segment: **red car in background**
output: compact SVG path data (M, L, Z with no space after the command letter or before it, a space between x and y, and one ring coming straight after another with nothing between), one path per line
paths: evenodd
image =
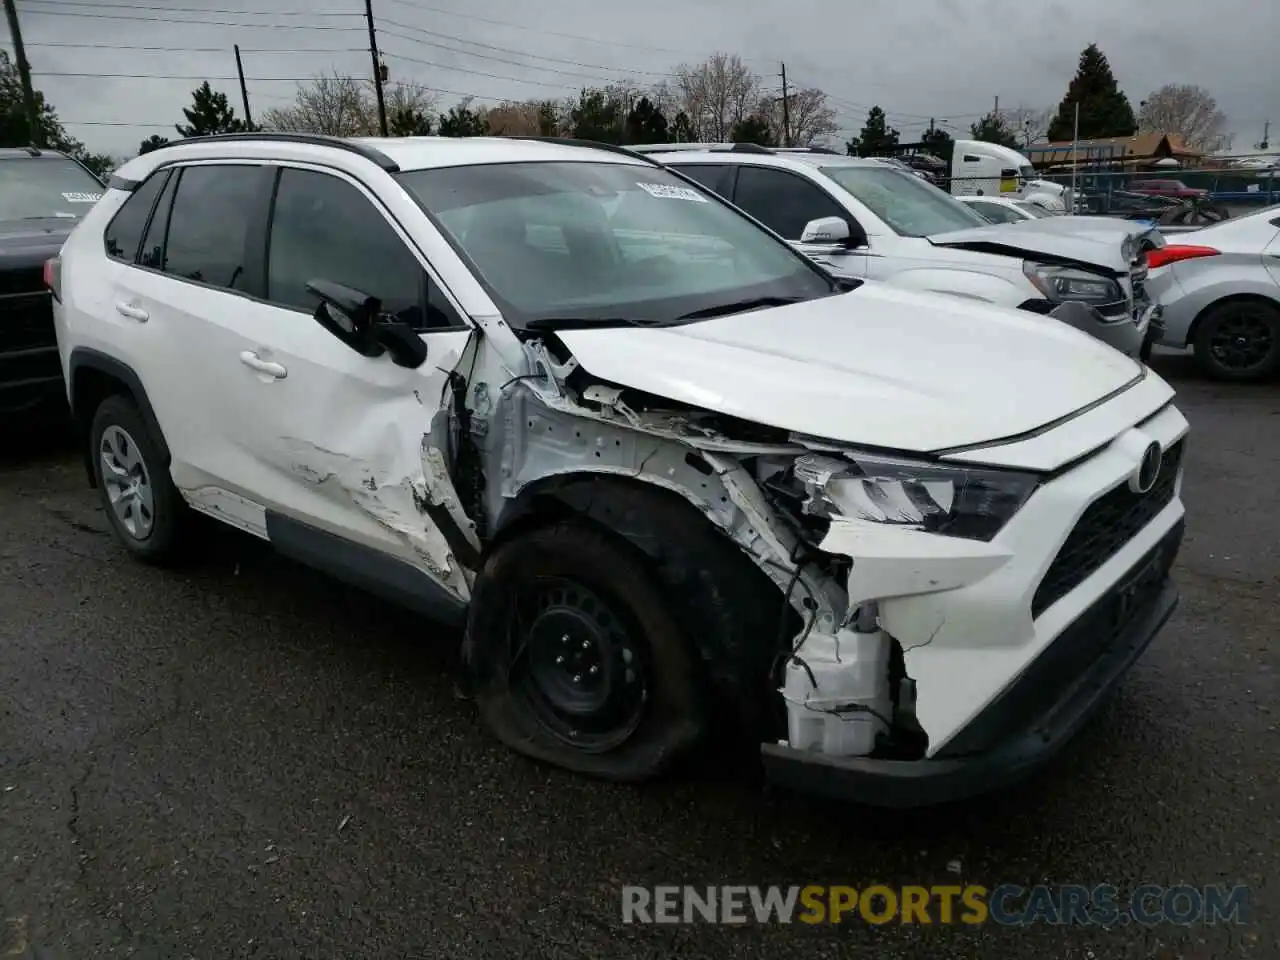
M1179 180L1139 180L1130 184L1128 192L1174 199L1202 199L1208 196L1209 190L1188 187Z

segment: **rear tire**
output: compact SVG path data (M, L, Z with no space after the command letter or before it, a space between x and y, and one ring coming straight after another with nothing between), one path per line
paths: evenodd
M1280 307L1261 300L1234 300L1212 307L1197 324L1193 345L1197 361L1205 372L1214 379L1237 382L1257 381L1272 375L1280 365Z
M697 660L677 615L643 554L621 538L582 519L567 519L517 535L491 553L478 577L470 604L465 651L473 693L485 723L500 740L519 753L581 773L618 782L653 778L690 753L705 735L704 697Z
M164 564L178 560L189 515L188 508L170 477L168 465L137 407L131 399L116 394L103 399L92 419L88 442L94 478L106 514L119 540L134 557L149 563Z

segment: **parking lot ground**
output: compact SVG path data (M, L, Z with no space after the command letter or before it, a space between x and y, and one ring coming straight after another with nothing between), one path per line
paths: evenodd
M1183 603L1116 697L1044 775L992 797L935 810L891 812L817 802L766 789L729 763L639 789L600 784L531 764L494 743L454 691L457 637L282 560L243 536L218 535L192 569L168 573L130 562L113 541L73 448L57 440L6 445L0 465L0 955L53 958L408 957L493 958L841 957L1072 960L1280 957L1280 859L1280 646L1275 639L1280 563L1280 387L1211 385L1197 379L1183 356L1158 356L1158 369L1176 383L1193 431L1184 490L1190 529L1178 566ZM875 925L622 925L621 887L660 884L1115 884L1249 884L1251 925L1066 927Z

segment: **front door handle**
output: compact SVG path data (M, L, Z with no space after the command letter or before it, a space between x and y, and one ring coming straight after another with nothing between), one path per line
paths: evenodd
M141 308L125 302L116 302L116 311L121 315L139 322L145 322L149 319L149 315L147 311Z
M255 353L251 351L245 351L240 353L240 359L242 363L254 370L277 379L283 379L287 373L286 368L278 363L263 360Z

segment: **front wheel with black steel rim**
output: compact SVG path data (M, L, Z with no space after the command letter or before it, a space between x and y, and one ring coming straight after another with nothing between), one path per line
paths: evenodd
M582 521L564 521L518 535L498 548L488 557L471 598L465 653L475 698L486 723L501 741L526 755L581 773L618 781L641 781L657 775L690 752L702 737L704 727L696 663L680 626L642 554L625 541Z
M168 467L135 404L124 396L109 396L101 403L92 420L89 439L95 481L107 516L119 539L130 553L142 560L158 563L176 558L186 506L169 476Z
M1237 300L1223 303L1211 309L1198 323L1194 339L1194 349L1197 360L1207 374L1217 379L1241 382L1257 380L1270 376L1280 367L1280 306L1261 300Z

